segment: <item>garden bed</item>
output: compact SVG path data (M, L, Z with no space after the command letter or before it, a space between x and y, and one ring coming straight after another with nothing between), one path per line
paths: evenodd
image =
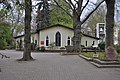
M105 52L95 52L97 53L93 52L83 52L80 54L86 57L94 59L98 59L102 61L111 61L107 59L105 57ZM117 61L120 61L120 54L118 54ZM95 55L98 54L98 57L94 57L93 55Z
M98 52L96 53L92 52L84 53L84 52L79 55L79 56L83 58L88 61L90 61L90 63L91 63L97 67L100 68L120 68L120 54L118 54L118 59L113 61L109 60L108 60L103 56L105 56L103 52ZM94 54L98 54L100 56L96 57L93 57Z

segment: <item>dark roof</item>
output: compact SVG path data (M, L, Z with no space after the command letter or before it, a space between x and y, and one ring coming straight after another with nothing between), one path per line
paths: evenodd
M90 35L84 34L82 35L93 38L98 40L101 39Z
M14 39L16 39L24 36L24 33L23 35L15 36Z
M74 29L64 25L58 24L54 24L56 25L52 25L48 27L42 28L38 30L39 31L51 28L52 27L63 27L71 30L75 30ZM88 35L83 33L83 35L88 37L93 38L98 40L101 39L90 35ZM18 36L14 37L15 39L21 37L25 36L23 35ZM37 30L36 32L35 32L31 34L37 33Z
M16 39L24 36L26 34L21 34L23 35L15 36L14 39ZM33 32L30 34L34 34L38 32Z

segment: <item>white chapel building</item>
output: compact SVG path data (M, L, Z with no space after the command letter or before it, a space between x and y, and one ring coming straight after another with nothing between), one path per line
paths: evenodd
M73 45L72 42L72 37L74 36L74 32L73 28L68 27L63 25L57 24L55 25L53 25L46 28L43 28L38 31L31 34L31 43L36 43L38 47L42 47L43 46L47 49L49 46L49 44L54 43L55 43L56 48L57 47L56 49L61 49L59 48L64 47L69 45ZM98 45L98 42L99 38L95 37L85 34L83 34L81 42L81 45L84 45L85 47L89 47L93 45ZM22 44L24 48L24 35L20 35L15 37L16 42L20 41L21 40L22 40Z

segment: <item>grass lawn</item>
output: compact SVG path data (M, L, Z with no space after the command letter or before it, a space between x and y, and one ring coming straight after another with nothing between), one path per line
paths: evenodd
M95 54L96 53L95 52L82 52L79 54L86 56L84 57L93 58L93 54ZM99 54L98 59L103 60L107 60L105 57L105 52L96 52L97 55L98 53L98 56ZM120 52L118 55L118 60L120 60Z

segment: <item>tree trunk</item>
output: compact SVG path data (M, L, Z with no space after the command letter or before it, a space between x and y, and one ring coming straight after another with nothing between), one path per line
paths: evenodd
M32 4L31 0L25 0L25 20L24 18L25 22L25 35L24 40L25 44L24 45L24 49L23 58L20 60L25 61L33 60L33 58L31 56L31 23L30 25L31 21L31 16L32 8Z
M107 7L106 21L106 48L109 46L113 46L114 44L114 39L113 41L114 37L114 12L115 0L105 0Z
M120 45L120 29L118 32L118 45Z
M87 5L89 5L89 0L87 0L87 1L83 7L83 1L85 0L73 0L77 3L75 3L71 0L66 0L68 1L64 0L70 8L72 11L72 15L66 10L68 9L64 9L60 4L59 6L58 0L54 0L54 1L57 5L57 6L67 13L72 19L73 21L74 34L73 39L72 38L74 50L72 51L77 52L81 52L81 36L82 38L81 26L90 16L100 5L101 4L105 1L101 1L96 7L96 8L91 11L85 18L86 19L80 20L80 18L84 10L86 9Z
M74 46L73 51L76 52L81 52L81 39L82 35L81 30L81 25L80 16L78 16L74 11L73 13L73 26L74 30L73 43L73 48Z
M81 24L77 24L77 25L74 29L74 33L73 42L74 52L81 52L81 36L82 38L81 27L80 28Z

